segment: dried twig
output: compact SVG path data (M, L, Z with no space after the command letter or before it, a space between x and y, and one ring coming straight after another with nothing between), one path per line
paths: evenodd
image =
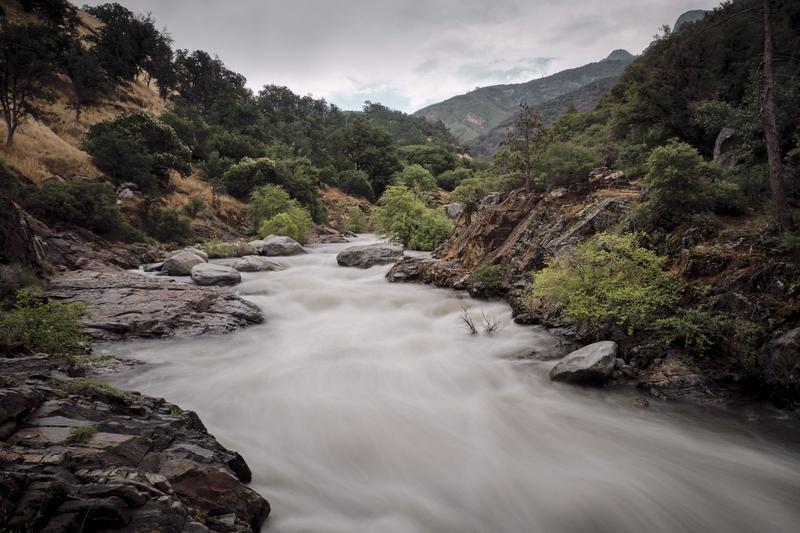
M462 306L462 314L460 318L465 328L468 332L470 336L475 336L478 332L476 325L466 306Z

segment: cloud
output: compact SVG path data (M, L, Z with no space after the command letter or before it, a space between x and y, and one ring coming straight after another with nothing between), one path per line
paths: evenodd
M479 85L520 82L604 58L613 49L624 48L636 54L645 48L661 24L672 24L679 14L688 9L714 7L714 0L607 0L601 4L593 0L323 0L237 0L223 3L216 0L117 0L135 12L151 12L160 26L167 26L178 48L201 49L217 54L232 69L246 76L250 87L256 90L265 84L284 84L296 92L325 98L346 109L359 109L365 98L407 111L468 91ZM92 5L107 0L89 0Z

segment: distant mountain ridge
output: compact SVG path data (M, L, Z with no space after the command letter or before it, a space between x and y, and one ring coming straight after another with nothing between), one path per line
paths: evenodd
M464 142L473 140L488 132L516 113L519 103L523 101L534 106L575 91L598 80L618 77L635 56L624 50L615 50L603 60L523 83L488 86L476 89L468 93L450 98L442 102L430 105L415 112L414 116L422 116L430 120L441 120L450 130L458 140Z

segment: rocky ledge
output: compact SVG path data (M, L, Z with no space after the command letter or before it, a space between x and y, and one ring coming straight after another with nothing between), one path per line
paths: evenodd
M232 332L242 327L263 322L263 314L257 306L230 292L212 287L200 287L168 279L123 272L102 272L81 270L64 273L54 278L47 292L47 296L54 301L78 301L86 303L86 316L84 320L87 333L97 340L116 341L138 337L163 337Z
M240 455L221 446L208 432L195 414L159 399L120 391L96 381L82 377L83 369L43 357L0 359L0 530L14 531L76 532L80 531L239 532L258 531L271 510L268 502L247 486L252 474Z

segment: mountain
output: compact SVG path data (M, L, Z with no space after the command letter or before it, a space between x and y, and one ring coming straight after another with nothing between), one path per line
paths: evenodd
M702 20L706 15L706 11L702 10L690 10L680 15L676 21L673 27L673 31L677 31L681 29L684 25L696 22Z
M571 92L533 106L533 107L547 125L562 115L572 112L586 112L594 109L601 96L613 87L618 80L618 76L611 76L594 81ZM473 156L484 159L490 159L497 150L513 125L516 114L515 113L487 132L472 140L465 143L468 150Z
M570 69L545 77L518 84L495 85L476 89L472 91L426 107L417 111L413 115L425 117L429 120L441 120L461 142L475 139L514 115L520 102L525 101L533 106L572 92L597 80L619 76L626 66L633 60L634 56L624 50L615 50L605 59L576 68Z

